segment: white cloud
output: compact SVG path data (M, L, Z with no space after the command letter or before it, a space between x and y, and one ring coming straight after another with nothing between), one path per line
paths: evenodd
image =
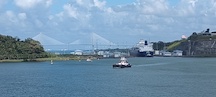
M182 17L187 16L194 16L196 13L197 7L196 9L196 4L197 0L181 0L181 1L175 10L175 13L178 13L175 15L180 16L184 16Z
M47 7L48 7L52 4L52 0L14 0L15 4L19 7L25 9L33 8L38 6L39 5L43 5Z
M80 5L84 4L83 3L83 1L81 0L76 0L76 3Z
M77 14L77 9L70 4L67 4L63 6L64 9L67 15L68 14L70 17L77 18L78 12Z
M106 9L107 13L114 13L113 9L109 7L109 8Z
M142 12L146 14L161 14L166 13L167 10L168 12L168 6L165 0L138 0L138 3L136 4L137 6L140 10Z
M34 7L43 0L15 0L15 4L20 7L23 8L30 8Z
M94 1L92 0L76 0L76 4L78 4L80 6L87 8L93 7L94 5Z
M94 0L94 2L95 6L99 8L99 9L103 9L106 4L106 1L104 1Z
M12 22L16 23L17 21L16 15L15 15L13 11L6 11L6 13L5 13L7 18L8 18L10 22Z
M76 3L80 5L83 5L83 0L76 0Z
M214 30L216 23L212 20L215 20L216 16L216 0L209 0L208 2L205 0L180 0L178 4L174 5L169 4L168 0L138 0L132 4L120 5L111 7L107 5L108 1L102 0L71 0L67 4L63 4L56 7L57 3L53 0L14 0L15 4L16 4L15 8L23 8L20 10L4 10L0 15L0 27L1 27L0 31L6 33L9 29L11 34L17 36L21 33L27 37L31 37L33 34L31 33L37 33L38 30L48 35L61 41L71 42L78 39L80 34L94 32L112 41L125 41L129 38L133 42L138 40L141 38L150 38L154 41L160 40L171 41L179 38L180 40L182 34L189 36L192 32L197 31L205 30L207 28ZM122 35L122 39L120 40L115 36L119 36ZM64 36L64 38L59 38L59 36ZM2 0L0 0L0 5L5 3L1 3ZM24 9L30 9L28 10L22 10ZM72 37L76 35L78 37ZM22 27L22 30L19 28Z
M52 0L47 0L46 3L46 7L48 7L52 5Z
M27 18L26 13L20 13L19 12L18 17L20 20L25 20Z
M195 7L195 2L196 4L197 0L189 0L189 4L190 3L192 7Z

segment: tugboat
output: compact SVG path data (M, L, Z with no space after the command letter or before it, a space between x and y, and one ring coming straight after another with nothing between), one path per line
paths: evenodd
M126 58L125 57L121 57L120 62L113 65L113 68L118 67L118 68L122 68L131 67L130 63L128 63Z

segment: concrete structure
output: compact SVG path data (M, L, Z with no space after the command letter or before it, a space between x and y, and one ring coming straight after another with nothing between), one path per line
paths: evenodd
M121 52L114 52L114 56L115 58L120 57L121 57Z
M165 57L169 57L172 56L172 53L167 51L165 52L163 52L163 56Z
M104 51L99 51L98 50L97 55L104 55Z
M211 35L214 36L216 35L216 30L215 32L211 32Z
M160 51L159 50L155 50L154 55L158 56L159 54L160 56Z
M183 51L179 50L175 50L172 52L172 56L182 56L183 55Z

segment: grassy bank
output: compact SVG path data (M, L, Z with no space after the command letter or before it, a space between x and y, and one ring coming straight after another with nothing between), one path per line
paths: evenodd
M71 60L86 60L88 58L95 59L100 58L98 56L94 56L84 55L69 55L71 56L65 55L67 56L62 55L60 56L51 57L47 58L43 58L29 59L25 60L21 59L16 60L14 59L10 59L0 60L0 62L10 63L23 62L35 62L50 61L51 60L56 61Z
M9 63L10 63L23 62L23 60L14 60L9 59L5 60L0 60L0 62Z

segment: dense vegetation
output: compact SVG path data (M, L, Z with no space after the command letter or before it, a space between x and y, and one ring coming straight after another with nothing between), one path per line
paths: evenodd
M175 40L177 41L169 42L161 42L163 41L155 42L153 44L153 49L156 50L165 50L170 51L175 50L175 47L179 46L182 41L186 41L184 40Z
M34 40L30 38L25 39L24 41L19 39L18 37L14 38L10 36L8 36L0 35L0 60L9 59L23 59L24 61L36 59L34 58L41 58L48 57L48 54L43 50L45 49L41 46L40 42Z

